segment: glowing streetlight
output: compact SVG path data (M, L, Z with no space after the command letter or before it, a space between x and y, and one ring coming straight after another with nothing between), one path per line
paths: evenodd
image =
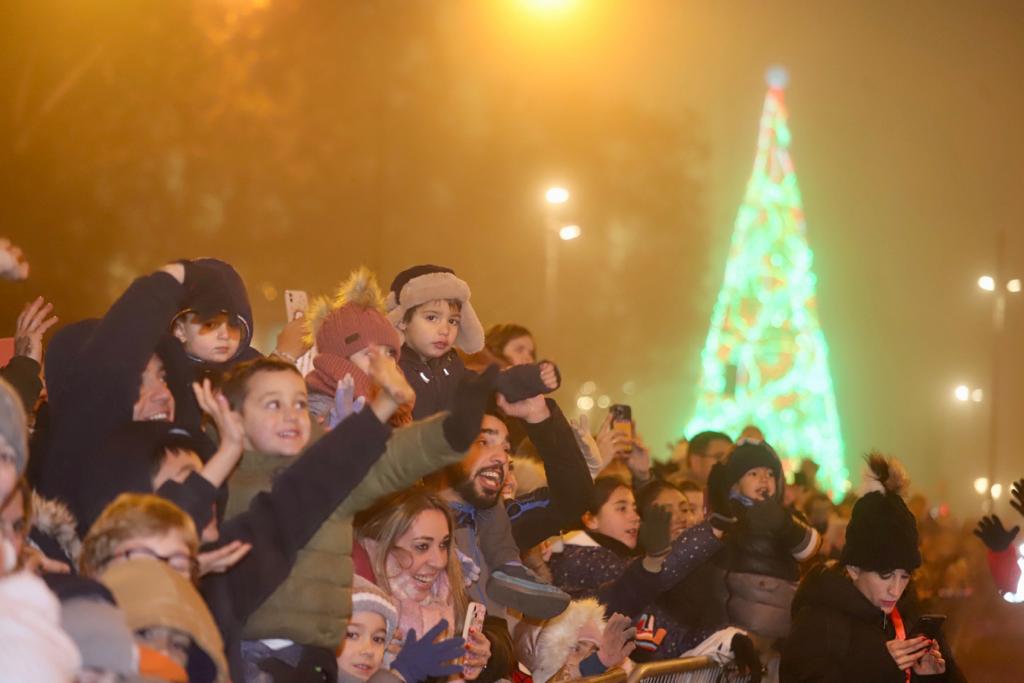
M991 496L993 500L997 500L1000 498L1002 491L1002 485L998 483L993 484L990 490Z
M580 410L585 411L590 411L594 406L594 399L589 396L582 396L577 399L577 406Z
M976 492L980 495L984 495L988 491L989 485L989 480L985 477L979 477L974 482L974 488Z
M559 236L562 240L567 241L578 238L581 234L581 229L578 225L572 224L561 227L559 231Z
M1022 284L1020 279L1015 278L1008 281L1006 285L1007 291L1014 294L1022 292Z
M982 289L990 292L995 290L995 279L991 276L986 275L978 278L978 286Z
M976 403L981 403L984 397L984 393L982 389L974 389L971 393L971 400Z
M576 0L524 0L524 4L535 10L545 12L561 12L570 9L576 2Z
M970 398L970 390L968 386L964 385L960 385L955 388L954 393L955 399L961 402L967 402Z
M569 200L570 196L568 189L558 186L554 186L547 189L545 196L546 201L551 204L564 204Z

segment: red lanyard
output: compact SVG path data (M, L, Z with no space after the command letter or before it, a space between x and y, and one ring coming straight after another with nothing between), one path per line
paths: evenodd
M891 620L895 629L896 638L900 640L906 640L906 632L903 620L898 610L894 607L890 615ZM907 669L905 672L905 679L907 683L910 683L911 679L911 669Z

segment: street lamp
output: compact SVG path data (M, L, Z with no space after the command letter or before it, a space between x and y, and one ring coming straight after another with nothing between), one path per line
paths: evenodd
M570 194L566 188L558 186L553 186L548 188L545 194L546 201L550 204L564 204L569 200Z
M559 236L564 242L578 238L581 234L581 229L578 225L570 224L571 225L566 225L559 229Z

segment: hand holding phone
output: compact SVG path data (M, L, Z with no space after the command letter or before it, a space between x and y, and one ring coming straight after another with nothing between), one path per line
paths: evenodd
M292 321L301 317L303 318L307 316L309 304L307 292L300 290L285 290L284 297L285 297L286 313L288 321Z
M611 424L613 432L622 434L627 444L627 446L623 453L631 453L633 450L633 442L635 438L635 430L630 406L622 404L613 404L609 409L609 413L611 417Z
M942 632L942 627L946 619L946 615L931 614L929 615L922 615L918 624L917 630L923 635L932 640L938 640Z

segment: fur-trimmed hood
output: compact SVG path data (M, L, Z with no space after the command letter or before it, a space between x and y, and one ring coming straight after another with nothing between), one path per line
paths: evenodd
M32 511L31 528L34 536L40 534L53 540L76 568L81 549L81 541L76 532L77 521L65 504L57 500L44 498L33 490L32 495ZM45 552L46 548L40 548Z
M517 625L514 638L516 652L520 662L530 670L534 683L545 683L557 673L566 664L572 647L581 641L599 644L603 633L605 622L604 607L594 598L572 601L562 614L539 625L524 621ZM578 678L580 674L576 670L571 678Z

